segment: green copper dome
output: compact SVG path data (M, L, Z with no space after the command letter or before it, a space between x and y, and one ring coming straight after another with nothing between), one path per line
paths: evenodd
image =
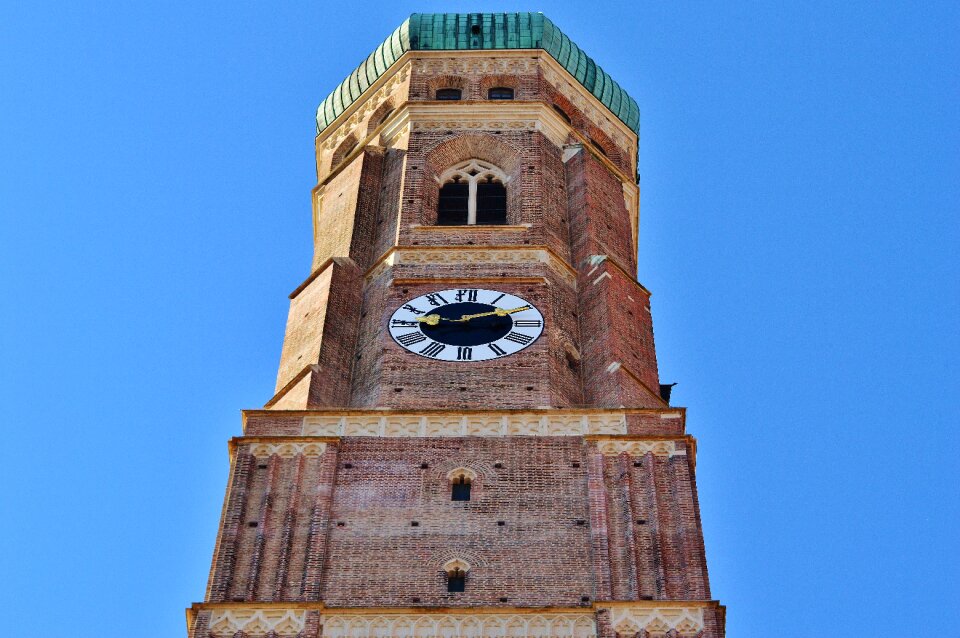
M415 14L406 20L355 70L320 104L317 114L317 133L326 128L355 101L408 50L436 50L542 49L548 53L615 115L635 132L639 132L639 108L638 103L542 13L445 13Z

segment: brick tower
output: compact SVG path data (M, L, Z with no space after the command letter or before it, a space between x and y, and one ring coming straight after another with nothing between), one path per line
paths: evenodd
M670 406L658 376L648 291L635 280L638 227L638 105L616 82L542 14L413 14L324 100L317 113L317 186L313 189L314 255L309 276L292 293L275 394L262 409L243 412L243 435L230 441L231 469L204 603L187 609L190 638L372 638L724 636L724 607L711 600L694 477L695 440L685 433L685 410Z

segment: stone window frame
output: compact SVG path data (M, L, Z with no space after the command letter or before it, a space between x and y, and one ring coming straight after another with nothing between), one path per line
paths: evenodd
M448 588L448 593L459 593L465 591L467 576L472 566L466 561L459 558L455 558L445 563L442 568L445 574ZM460 579L462 588L451 589L453 579Z
M451 501L462 502L469 502L473 496L472 489L468 490L469 494L467 499L454 499L454 486L459 483L468 485L472 487L475 483L477 478L476 472L465 467L459 467L449 472L446 476L450 490L451 497Z
M499 225L497 224L477 224L477 192L480 181L490 178L495 182L501 183L506 191L510 178L506 172L492 163L475 158L471 158L446 169L436 179L441 191L446 184L464 180L468 185L467 225L471 226L484 225ZM438 194L438 212L437 223L439 223L439 210L440 198ZM507 209L505 223L509 218L509 211Z

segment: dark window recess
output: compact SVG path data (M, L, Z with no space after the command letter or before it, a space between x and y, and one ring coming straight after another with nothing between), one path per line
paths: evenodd
M451 500L456 501L470 501L471 489L471 483L461 476L455 479L452 484Z
M553 108L568 124L572 123L570 116L562 109L558 105L553 105Z
M461 570L457 569L448 573L447 578L447 592L465 592L465 587L466 573Z
M439 196L437 225L467 225L469 186L466 182L455 181L446 184L440 189Z
M486 182L478 182L477 187L477 225L487 225L506 224L506 189L504 185L489 178Z
M514 89L507 87L495 87L488 90L488 99L493 100L510 100L514 99Z
M603 146L598 143L597 141L592 138L590 138L590 140L595 149L599 151L600 153L606 157L608 155L606 151Z
M461 89L453 88L445 88L436 90L436 100L460 100L462 95Z

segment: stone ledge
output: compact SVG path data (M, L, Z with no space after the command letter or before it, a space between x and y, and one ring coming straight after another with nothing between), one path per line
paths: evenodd
M627 435L626 415L622 411L613 413L557 414L519 413L515 414L407 414L381 415L375 414L353 415L303 416L301 434L305 436L427 437L494 436L573 436L596 435Z
M607 622L620 638L626 638L642 632L652 635L696 636L705 629L704 610L719 610L722 618L724 608L715 601L659 601L598 602L586 608L476 608L469 610L445 608L372 608L328 609L321 603L198 603L188 610L189 631L200 612L209 613L207 638L232 638L238 631L251 638L272 637L293 638L305 629L307 613L320 613L321 636L332 638L533 638L595 638L597 634L597 614L609 614Z

